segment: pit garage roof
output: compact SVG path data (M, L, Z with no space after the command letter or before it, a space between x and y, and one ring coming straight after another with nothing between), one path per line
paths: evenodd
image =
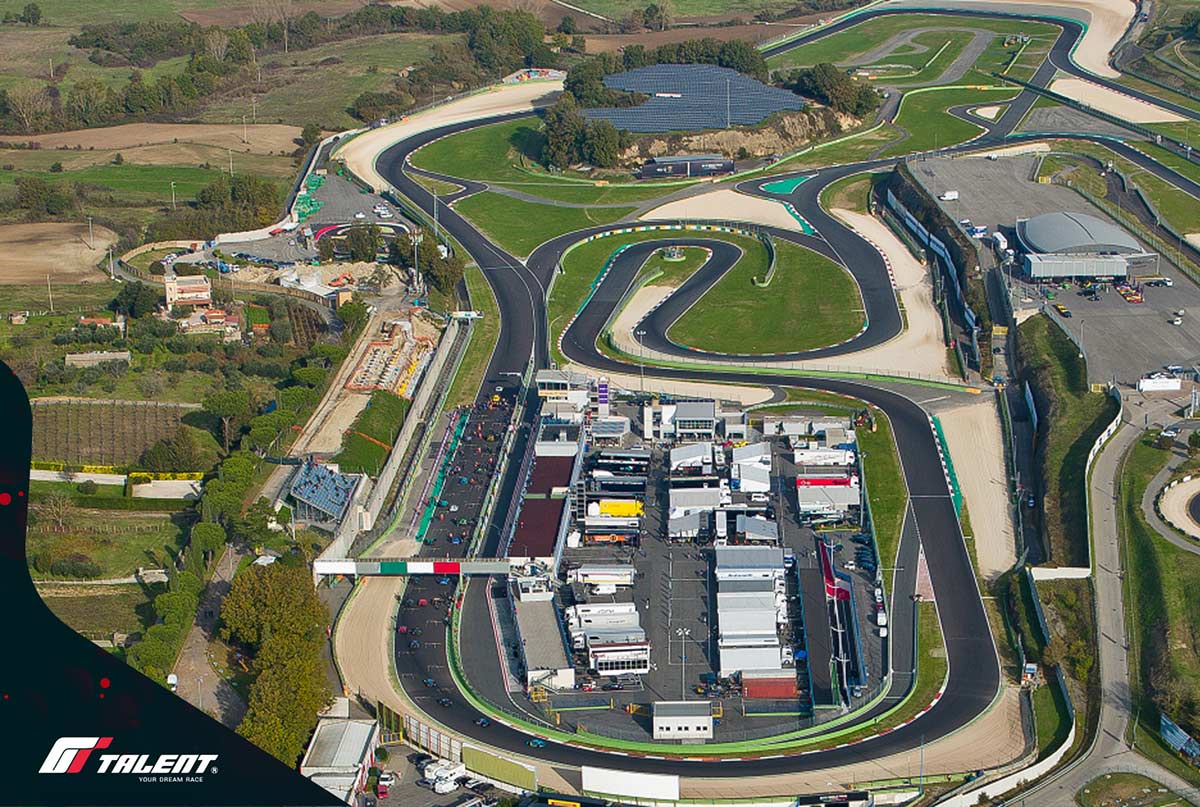
M1019 221L1017 225L1017 233L1023 245L1030 251L1040 253L1071 253L1098 254L1102 253L1139 254L1144 251L1137 241L1124 230L1114 224L1084 213L1064 212L1054 212Z
M570 669L571 663L565 648L555 604L552 600L523 600L516 598L514 603L520 636L523 643L523 651L528 671L537 671Z
M710 717L712 713L711 702L706 700L694 700L692 701L658 701L653 704L653 716L658 717Z
M716 547L715 552L717 569L781 569L783 565L783 549L766 547L728 546L726 547Z
M723 647L719 649L719 664L721 677L727 677L735 672L747 670L770 670L777 671L783 669L780 646L741 647Z

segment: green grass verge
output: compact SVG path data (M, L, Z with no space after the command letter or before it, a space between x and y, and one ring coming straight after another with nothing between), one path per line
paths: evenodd
M529 202L490 192L484 192L466 198L456 203L455 210L473 223L493 241L515 256L527 256L540 244L558 235L600 224L611 223L632 212L635 208L570 208Z
M1200 730L1193 720L1185 719L1189 702L1200 689L1200 596L1200 558L1167 542L1145 521L1141 509L1142 496L1151 479L1163 468L1171 455L1146 438L1135 444L1126 456L1121 471L1118 515L1123 542L1127 617L1131 646L1130 660L1131 684L1140 721L1135 729L1137 749L1187 779L1191 784L1200 786L1200 771L1179 761L1158 736L1158 708L1169 704L1170 716L1195 736Z
M1075 798L1080 807L1113 807L1118 804L1124 807L1194 807L1193 802L1185 800L1157 782L1142 775L1130 773L1110 773L1094 779L1078 792Z
M373 392L367 406L359 415L344 436L342 451L333 458L343 473L366 473L376 477L387 460L390 449L371 441L368 437L390 446L399 432L411 402L388 391L378 390Z
M892 568L896 560L908 497L897 448L889 419L881 410L872 409L876 426L873 432L865 428L855 429L862 453L868 500L882 568Z
M893 156L951 146L970 140L983 131L981 127L949 114L946 109L963 104L982 104L999 103L1010 100L1017 94L1010 88L998 88L990 90L956 87L912 91L904 96L896 120L896 125L909 132L910 136L885 150L881 156Z
M868 196L874 184L887 178L887 173L881 172L874 173L854 174L840 179L826 186L821 192L819 202L824 210L843 209L864 214L868 212L867 205Z
M728 353L781 353L813 349L843 342L859 334L865 324L863 303L855 281L844 268L816 252L781 239L775 239L776 265L774 277L766 288L754 284L766 276L769 259L765 248L758 244L745 245L746 254L669 328L668 336L676 342L694 349ZM768 327L786 323L787 327Z
M1037 739L1039 752L1038 759L1042 759L1061 745L1069 734L1071 724L1064 699L1057 684L1047 682L1033 693L1032 700L1036 725Z
M1086 367L1073 342L1043 314L1027 320L1019 326L1021 358L1039 395L1040 418L1046 425L1039 435L1039 462L1044 493L1041 514L1050 546L1051 561L1058 565L1088 565L1088 514L1086 510L1085 475L1086 458L1094 442L1116 413L1118 404L1105 393L1090 392Z
M494 293L479 267L472 266L466 269L465 278L473 309L482 312L483 318L474 321L471 339L461 361L456 375L447 395L446 407L451 408L472 403L483 380L500 332L500 316Z
M98 165L70 171L55 172L45 171L0 171L0 185L14 184L19 176L34 176L53 182L72 182L109 190L124 200L142 203L155 202L169 202L171 197L170 183L174 180L176 197L180 201L191 198L201 189L222 175L222 171L184 166L152 166L126 163L122 165Z

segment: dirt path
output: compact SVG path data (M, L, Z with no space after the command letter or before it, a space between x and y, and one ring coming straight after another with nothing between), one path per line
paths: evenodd
M283 153L289 154L297 148L296 140L300 135L300 127L277 124L258 124L245 126L232 124L131 123L116 126L33 135L12 135L0 136L0 142L9 143L37 142L42 149L91 149L120 149L159 144L193 143L212 146L241 153L249 152L262 154Z
M227 548L216 564L212 579L203 593L196 620L189 632L173 671L179 677L178 694L194 706L211 715L230 728L235 728L245 715L246 703L242 695L212 667L210 652L216 637L217 624L223 599L229 592L233 573L237 570L245 551Z
M1016 563L1015 529L1012 522L1000 419L994 396L980 396L975 403L949 410L938 415L946 437L958 480L969 512L979 571L985 581L993 581Z

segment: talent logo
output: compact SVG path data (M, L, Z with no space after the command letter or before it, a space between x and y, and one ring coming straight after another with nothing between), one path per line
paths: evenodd
M216 773L217 754L161 754L154 758L147 754L100 754L96 774L136 774L143 781L202 781L202 773ZM64 737L57 740L40 767L39 772L45 774L76 774L82 772L93 750L109 748L113 737Z
M107 748L111 743L112 737L62 737L57 740L40 767L39 774L76 774L81 772L92 750Z

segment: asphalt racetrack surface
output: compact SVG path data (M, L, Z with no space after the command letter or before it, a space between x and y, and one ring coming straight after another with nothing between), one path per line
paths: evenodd
M396 662L401 684L410 697L428 702L430 693L421 681L431 679L438 696L451 699L448 707L429 706L426 711L450 729L487 745L560 764L614 766L630 770L716 777L773 774L833 767L906 751L962 728L990 706L1000 686L997 654L926 412L908 398L855 381L804 378L769 372L746 373L646 366L647 375L670 379L827 390L860 398L879 407L890 417L910 498L904 533L918 536L928 564L946 643L950 674L941 699L919 719L893 731L846 747L753 759L729 760L716 767L698 746L695 758L667 759L612 753L549 741L539 750L525 745L529 735L496 721L484 729L473 722L482 716L458 693L438 637L411 652L398 640ZM562 252L573 242L611 227L600 227L561 236L541 245L524 264L497 247L448 206L438 204L438 219L481 267L496 296L503 324L477 402L477 412L498 392L509 406L520 393L515 375L548 365L545 298ZM895 160L878 160L802 173L815 176L785 198L822 234L822 254L833 253L858 279L869 314L870 328L845 348L855 351L898 334L900 317L882 261L875 249L820 208L819 191L841 176L892 165ZM628 250L629 260L619 260L564 336L562 347L567 358L601 372L636 373L637 366L599 354L594 342L615 312L645 254ZM508 115L440 128L397 144L379 156L378 168L398 192L432 216L434 199L404 171L407 155L422 145L447 134L521 116ZM480 554L493 557L513 498L519 461L526 449L531 415L519 426L493 520ZM1108 86L1111 82L1083 73L1068 57L1083 28L1076 22L1054 19L1064 30L1034 81L1043 86L1056 68ZM1011 130L1036 98L1026 90L969 148L1012 143ZM665 339L665 330L687 305L687 296L666 304L647 332L648 345L670 352L682 350ZM715 245L700 230L685 236L674 230L660 240L640 243L637 250L651 250L672 243ZM677 293L697 297L731 265L725 252L691 289L681 288ZM464 614L485 614L489 585L471 584L462 604ZM873 10L771 51L767 55L843 29L856 22L890 12ZM1148 170L1188 190L1199 189L1174 172L1144 158ZM412 578L405 596L410 598L439 589L432 579ZM777 199L758 186L790 175L777 175L740 184L741 191ZM911 577L897 582L893 605L913 589ZM448 177L467 189L448 198L460 198L484 187ZM1143 98L1193 118L1198 114L1149 98ZM423 556L446 556L446 548L424 547ZM1104 139L1103 143L1134 159L1121 145ZM779 357L746 357L747 364ZM953 12L959 15L1006 16L974 12ZM1138 92L1121 86L1120 91L1142 98ZM427 621L439 625L444 612ZM958 146L939 153L967 150Z

